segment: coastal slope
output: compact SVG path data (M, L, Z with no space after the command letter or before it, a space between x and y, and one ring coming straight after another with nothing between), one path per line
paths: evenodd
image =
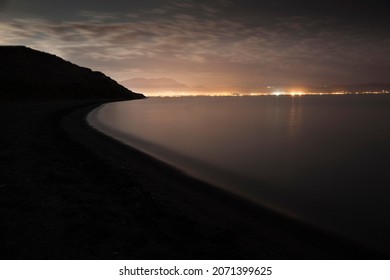
M122 86L104 74L87 68L78 66L59 57L23 46L0 46L0 100L23 101L56 100L67 100L74 99L78 100L105 99L133 99L142 98L145 96L133 92Z

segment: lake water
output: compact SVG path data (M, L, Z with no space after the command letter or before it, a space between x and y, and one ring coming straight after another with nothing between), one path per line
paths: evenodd
M89 123L99 130L117 139L176 167L188 174L288 216L347 237L371 247L390 250L390 177L390 95L344 95L340 96L288 96L155 98L106 104L95 110L88 117Z

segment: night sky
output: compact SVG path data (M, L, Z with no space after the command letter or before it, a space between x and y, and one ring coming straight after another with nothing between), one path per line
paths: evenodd
M267 85L289 85L293 86L346 84L379 82L390 83L390 17L384 1L363 1L251 0L182 1L122 0L0 0L0 45L24 45L58 55L77 64L102 71L118 81L137 78L152 78L150 85L163 81L164 87L195 88L252 91ZM138 79L133 82L142 83L143 79ZM164 77L169 79L158 80Z

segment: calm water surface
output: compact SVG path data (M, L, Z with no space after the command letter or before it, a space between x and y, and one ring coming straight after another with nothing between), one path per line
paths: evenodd
M210 97L154 98L141 100L106 104L92 112L88 117L89 123L106 134L177 167L191 175L289 216L339 234L372 247L389 250L390 222L390 95L348 95L344 96L308 96Z

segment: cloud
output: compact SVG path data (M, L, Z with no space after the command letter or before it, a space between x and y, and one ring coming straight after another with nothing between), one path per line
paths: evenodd
M4 8L4 7L7 3L7 0L0 0L0 10Z
M207 85L234 84L246 84L255 85L269 81L282 82L318 82L322 79L351 79L352 72L356 77L367 75L367 79L371 79L382 71L390 69L389 60L390 55L388 33L379 26L375 30L372 25L358 27L347 24L340 25L338 18L325 17L315 18L311 16L299 15L280 16L276 11L286 11L280 5L288 2L280 1L263 1L246 1L239 5L232 1L212 1L168 1L166 5L153 6L153 9L146 10L147 2L137 1L132 15L126 10L121 13L113 12L103 12L78 8L78 19L56 20L28 17L0 20L0 44L22 44L59 55L76 63L105 72L117 79L122 80L133 77L144 77L155 78L167 75L192 86L198 83ZM251 15L253 7L258 7L259 11L257 17L265 11L272 10L272 18L268 15L254 21ZM377 61L382 67L374 66ZM354 67L361 72L351 71ZM272 8L273 2L278 8Z

